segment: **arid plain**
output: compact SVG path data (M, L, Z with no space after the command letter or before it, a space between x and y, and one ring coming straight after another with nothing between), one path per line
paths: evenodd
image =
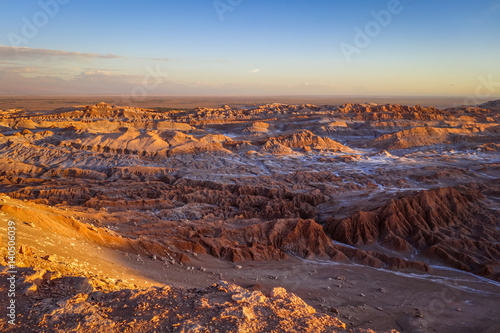
M272 103L266 99L248 103L243 99L229 101L176 99L169 102L152 100L135 107L113 99L101 103L81 103L81 99L1 99L0 104L0 215L2 235L6 234L8 221L15 221L17 230L19 278L17 282L20 326L13 328L0 320L1 331L108 332L365 332L498 332L500 328L500 100L474 106L459 106L456 100L436 101L437 107L384 101L329 104L299 104L294 100ZM0 288L8 288L5 267Z

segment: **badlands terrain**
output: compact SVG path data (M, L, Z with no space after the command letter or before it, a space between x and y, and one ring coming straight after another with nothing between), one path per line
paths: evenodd
M49 111L20 108L0 111L0 210L3 271L0 284L3 302L8 286L6 239L8 221L17 223L17 326L9 325L2 313L0 329L6 332L386 332L500 332L500 100L479 105L444 108L390 104L293 105L281 104L184 108L161 107L143 108L105 104L64 107Z

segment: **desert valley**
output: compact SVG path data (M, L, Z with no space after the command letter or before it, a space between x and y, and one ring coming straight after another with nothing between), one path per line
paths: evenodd
M1 317L0 328L3 332L492 332L500 331L500 100L473 106L438 107L414 105L363 103L328 105L271 103L231 106L179 108L166 105L144 108L104 103L38 110L21 107L0 111L0 228L3 246L0 292L5 294L11 288L7 234L11 223L16 229L16 326L8 325L8 317Z

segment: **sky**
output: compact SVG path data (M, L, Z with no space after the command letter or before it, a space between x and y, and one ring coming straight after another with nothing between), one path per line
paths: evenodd
M388 96L468 96L489 99L500 96L500 0L214 0L144 0L140 1L52 0L0 0L0 95L64 95L127 94L135 96L158 95L359 95Z

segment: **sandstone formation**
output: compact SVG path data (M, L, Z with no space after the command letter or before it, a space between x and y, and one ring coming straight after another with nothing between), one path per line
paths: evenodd
M460 191L455 188L442 188L435 190L423 191L416 194L393 200L376 210L368 212L358 212L349 218L341 220L337 219L329 219L325 225L325 232L335 240L351 245L361 246L376 244L394 251L428 257L455 268L474 272L500 281L500 276L494 268L500 266L500 246L498 242L500 238L499 221L497 214L493 210L486 208L483 201L484 197L477 191L467 189Z
M459 129L449 128L445 129L441 128L425 127L417 127L409 130L402 131L392 134L384 135L376 139L371 145L374 147L386 149L404 149L413 147L426 146L449 143L454 139L453 135L467 134L470 131Z

